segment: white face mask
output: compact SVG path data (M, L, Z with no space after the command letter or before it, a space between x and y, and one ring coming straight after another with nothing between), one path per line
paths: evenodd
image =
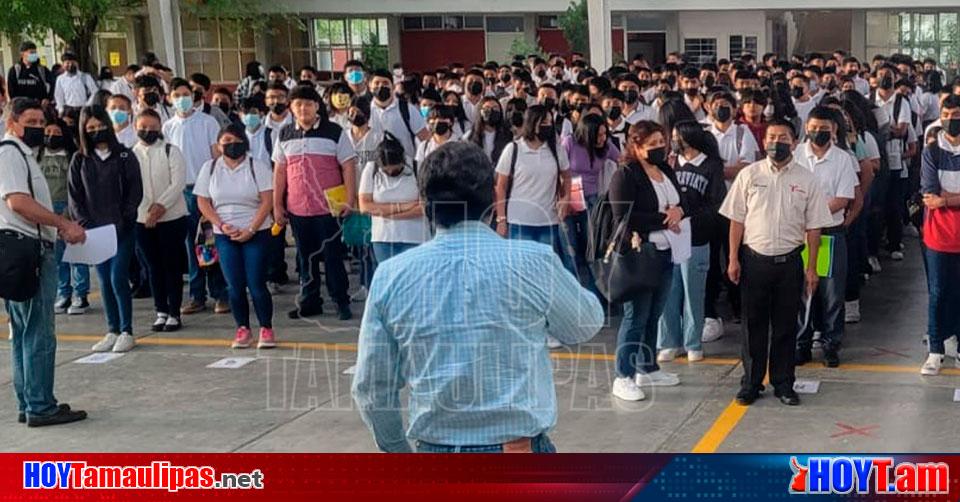
M769 119L773 117L774 113L774 108L772 105L768 104L763 110L763 114L766 119Z

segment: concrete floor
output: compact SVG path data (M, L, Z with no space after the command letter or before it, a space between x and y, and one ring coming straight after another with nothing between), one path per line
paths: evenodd
M909 245L904 263L884 262L884 272L872 279L864 291L863 323L849 326L840 369L825 369L818 361L797 370L800 378L821 380L819 394L802 396L802 407L784 407L769 394L747 410L731 404L741 372L737 362L739 325L728 323L725 338L705 346L708 360L698 364L671 363L665 369L681 374L680 387L648 389L648 401L624 404L608 394L613 370L614 329L608 328L589 344L555 352L559 421L551 436L561 451L634 452L671 452L706 451L733 452L960 451L960 436L933 433L956 421L958 403L952 402L954 387L960 387L960 370L951 368L939 377L921 377L918 369L926 353L921 341L926 321L925 281L916 246ZM285 311L293 305L293 287L288 287L277 299L276 329L283 346L274 351L235 351L228 347L233 332L231 316L205 313L185 318L186 329L173 335L148 334L153 317L150 300L135 300L139 348L105 364L77 364L101 334L104 325L98 300L85 316L58 317L59 340L56 392L59 399L91 414L85 422L34 430L15 423L16 408L10 381L9 354L0 354L0 379L7 405L0 407L0 451L281 451L368 452L376 448L349 399L350 376L342 373L354 363L358 321L342 323L323 316L318 322L286 320ZM258 358L240 369L209 369L206 365L230 355ZM361 305L353 305L358 318Z

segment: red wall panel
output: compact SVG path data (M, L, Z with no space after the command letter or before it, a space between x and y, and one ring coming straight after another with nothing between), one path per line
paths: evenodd
M567 42L563 35L562 30L556 29L538 29L537 34L542 50L548 54L560 54L566 58L569 54L570 50ZM612 41L612 51L617 54L624 54L624 30L621 28L614 28L611 33Z
M485 59L485 36L483 30L465 30L461 31L439 30L425 30L423 31L403 31L400 36L401 46L401 60L406 71L418 71L431 70L457 62L462 63L468 67L475 63L482 63Z
M624 30L621 28L613 28L612 31L612 49L613 53L625 57L624 50ZM613 62L615 63L618 61L614 60Z

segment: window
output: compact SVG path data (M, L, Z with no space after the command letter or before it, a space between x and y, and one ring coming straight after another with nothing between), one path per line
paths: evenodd
M423 29L441 29L443 25L442 24L442 16L423 16Z
M404 30L418 30L423 28L422 23L422 18L418 16L407 16L403 17L402 24Z
M866 48L868 57L878 54L888 55L895 52L902 52L917 59L932 58L940 62L942 68L947 71L949 81L957 71L957 65L960 58L960 33L958 33L958 12L899 12L867 11L867 44Z
M402 27L404 31L423 30L449 30L480 29L484 29L484 16L478 16L446 15L444 16L406 16L402 18Z
M486 32L503 32L507 33L524 32L524 26L523 17L519 16L490 16L486 18Z
M558 16L554 15L539 15L538 18L538 28L545 29L554 29L559 28Z
M310 46L315 54L316 67L321 71L341 72L345 62L351 59L363 59L363 49L365 45L374 46L381 48L380 53L385 54L388 41L388 31L386 18L341 18L333 19L319 18L310 20L313 39ZM372 62L369 64L386 67L388 62L384 60ZM421 19L415 17L403 19L404 26L408 26L408 19Z
M687 57L688 61L694 64L700 64L708 62L715 61L717 57L717 42L715 38L684 38L684 51Z
M253 31L240 23L228 20L205 19L184 15L182 19L183 29L183 51L186 74L197 73L204 73L214 82L236 82L242 78L246 63L255 59L255 37Z
M463 16L443 16L443 28L450 30L459 30L463 28Z
M738 58L744 54L750 54L756 57L757 55L758 37L754 36L734 35L729 37L729 58L731 59Z
M484 29L484 20L483 16L464 16L464 28L473 29Z

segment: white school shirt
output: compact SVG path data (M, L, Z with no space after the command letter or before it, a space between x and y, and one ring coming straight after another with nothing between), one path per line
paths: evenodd
M92 77L88 73L78 71L77 73L72 75L65 72L57 77L54 94L54 98L56 102L57 110L62 114L65 106L74 107L80 107L85 106L96 93L98 89Z
M910 110L909 100L904 99L901 105L899 114L896 118L893 115L898 92L893 92L888 100L884 101L878 92L875 98L875 102L882 111L882 116L883 120L878 120L878 124L881 128L888 123L892 127L901 124L910 124ZM888 163L890 171L898 171L903 169L902 159L903 147L903 138L889 138L886 144Z
M540 226L551 226L559 223L556 207L558 177L560 173L570 169L569 160L565 149L558 146L556 161L548 145L544 143L538 149L533 149L522 138L505 146L496 166L496 173L503 176L510 176L514 149L519 145L516 164L513 168L512 188L507 205L507 223L515 225Z
M378 169L376 162L368 162L363 169L359 189L361 195L370 194L375 203L408 203L419 199L419 191L416 178L411 168L407 167L403 173L397 176L389 176L382 172L374 174ZM425 217L402 219L396 219L372 216L371 237L372 242L389 242L419 244L431 238L429 225Z
M411 130L414 137L422 130L426 128L426 122L420 111L409 102L406 103L409 113L409 123L410 129L408 130L398 105L399 101L395 96L392 101L387 107L383 108L373 99L371 106L370 126L384 132L389 132L400 141L404 148L405 154L410 157L414 157L416 153L416 145L411 136Z
M759 148L754 137L749 128L743 124L731 123L725 132L721 131L716 127L715 123L711 122L708 129L711 134L716 138L721 156L726 167L741 162L752 163L756 161ZM742 132L737 133L737 128L742 128ZM738 134L743 138L738 143Z
M267 163L247 157L237 166L232 169L227 166L224 157L221 156L204 164L194 186L193 195L209 198L217 214L223 222L239 229L249 229L260 206L260 193L273 189L271 169ZM272 218L268 216L256 231L268 230L272 225ZM214 227L214 233L222 233L219 228Z
M132 149L139 163L143 188L143 197L138 208L137 223L146 223L149 208L155 203L162 205L167 210L157 222L167 222L175 220L188 214L185 200L183 193L185 186L185 163L182 155L177 147L169 144L169 154L167 142L159 140L152 145L147 145L139 141Z
M178 147L183 155L186 162L186 182L188 186L196 183L199 172L202 166L213 158L211 146L216 144L220 128L215 118L203 113L193 112L185 118L177 114L163 125L162 130L165 140Z
M132 149L139 141L135 128L133 125L132 113L130 118L127 122L125 127L118 132L116 130L115 132L117 139L121 144L128 148Z
M848 153L833 144L822 158L817 158L808 140L799 147L795 158L796 162L812 172L818 180L822 193L826 196L827 202L834 198L844 198L852 201L855 196L855 187L859 185L854 158ZM833 226L843 225L845 209L831 213Z
M677 206L680 202L679 194L668 177L663 176L662 182L649 178L657 196L659 213L665 213L669 206ZM649 233L649 241L654 244L658 250L666 250L670 248L670 244L666 234L667 230L657 230Z

